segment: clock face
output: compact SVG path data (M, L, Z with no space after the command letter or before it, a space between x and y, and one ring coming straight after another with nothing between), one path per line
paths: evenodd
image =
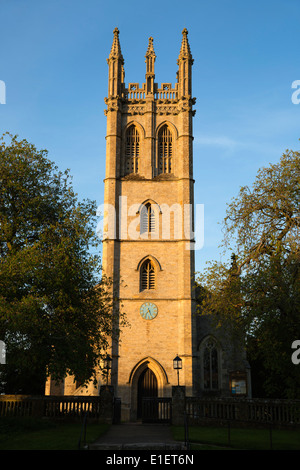
M144 319L149 320L153 319L157 316L158 310L157 306L154 304L150 302L145 302L140 308L140 314Z

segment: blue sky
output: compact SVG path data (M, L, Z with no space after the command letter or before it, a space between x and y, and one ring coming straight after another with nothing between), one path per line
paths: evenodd
M1 27L0 32L1 49L0 78L6 84L6 104L0 104L0 133L8 131L49 151L49 158L55 162L61 170L68 168L73 176L73 185L80 199L89 198L103 204L103 181L105 174L105 140L106 128L104 99L107 95L107 60L113 39L113 29L117 26L120 31L120 40L125 63L125 81L143 83L145 76L145 57L149 35L154 37L156 82L175 83L182 28L187 27L193 59L193 96L197 98L194 122L194 157L195 203L205 205L204 247L196 252L196 270L201 271L207 261L221 259L219 245L222 239L220 223L225 215L227 203L237 195L240 187L252 184L259 168L277 161L286 149L299 150L300 126L300 106L292 103L292 82L300 79L299 45L300 41L300 0L206 0L150 2L135 1L69 0L0 0Z

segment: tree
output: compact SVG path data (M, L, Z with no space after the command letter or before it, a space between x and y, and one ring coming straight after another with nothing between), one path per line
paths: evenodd
M292 253L299 254L300 246L299 242L300 228L300 152L287 151L276 164L272 164L268 167L260 169L252 189L248 187L242 187L238 196L228 206L227 215L224 221L225 237L225 245L230 246L233 239L235 245L235 251L239 259L239 269L253 261L259 261L264 254L268 257L280 252L287 256Z
M72 188L68 169L63 174L48 158L47 150L37 150L35 146L10 134L4 134L0 143L0 338L5 341L7 349L7 368L20 372L22 377L26 373L43 373L43 381L48 373L57 380L62 379L68 372L84 383L96 373L101 358L114 331L111 290L109 280L101 277L101 267L99 253L99 240L96 235L96 204L88 200L79 202Z
M294 340L299 338L300 330L300 262L299 257L292 254L286 257L280 253L276 253L268 259L262 259L259 266L247 273L243 282L244 295L249 297L249 302L245 304L244 314L248 319L249 330L248 335L248 353L255 363L261 364L261 368L264 372L264 387L268 395L274 397L299 398L300 386L300 370L291 360L292 351L291 347Z
M248 352L253 361L258 361L263 371L265 392L268 396L299 397L300 385L300 369L291 362L291 345L300 335L300 156L299 152L287 151L277 163L265 168L260 169L252 188L242 187L238 195L228 206L223 225L224 231L224 248L234 254L234 270L232 263L213 263L199 279L206 288L209 293L202 303L201 310L214 315L218 324L230 324L236 335L243 335L247 344Z

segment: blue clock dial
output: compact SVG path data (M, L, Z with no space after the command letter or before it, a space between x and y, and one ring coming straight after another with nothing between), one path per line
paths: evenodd
M157 306L153 303L149 302L145 302L140 308L140 314L144 319L149 320L153 319L157 316L158 310Z

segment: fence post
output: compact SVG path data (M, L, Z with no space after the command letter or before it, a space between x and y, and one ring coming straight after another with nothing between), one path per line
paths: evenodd
M184 413L184 417L185 435L185 445L187 450L190 450L189 433L189 428L188 415L185 411Z
M230 447L231 443L231 428L230 419L228 419L228 444Z
M44 399L41 397L31 397L32 403L32 416L35 418L43 418L44 416Z
M109 424L112 424L113 420L114 412L114 390L112 386L101 386L100 389L100 396L101 400L100 407L100 421L102 421Z
M270 449L273 450L273 446L272 431L272 423L269 424L269 428L270 444Z
M235 420L236 419L240 421L248 421L248 405L247 400L240 399L235 402L236 410Z
M182 426L184 425L185 405L185 386L172 386L172 423L173 425Z

